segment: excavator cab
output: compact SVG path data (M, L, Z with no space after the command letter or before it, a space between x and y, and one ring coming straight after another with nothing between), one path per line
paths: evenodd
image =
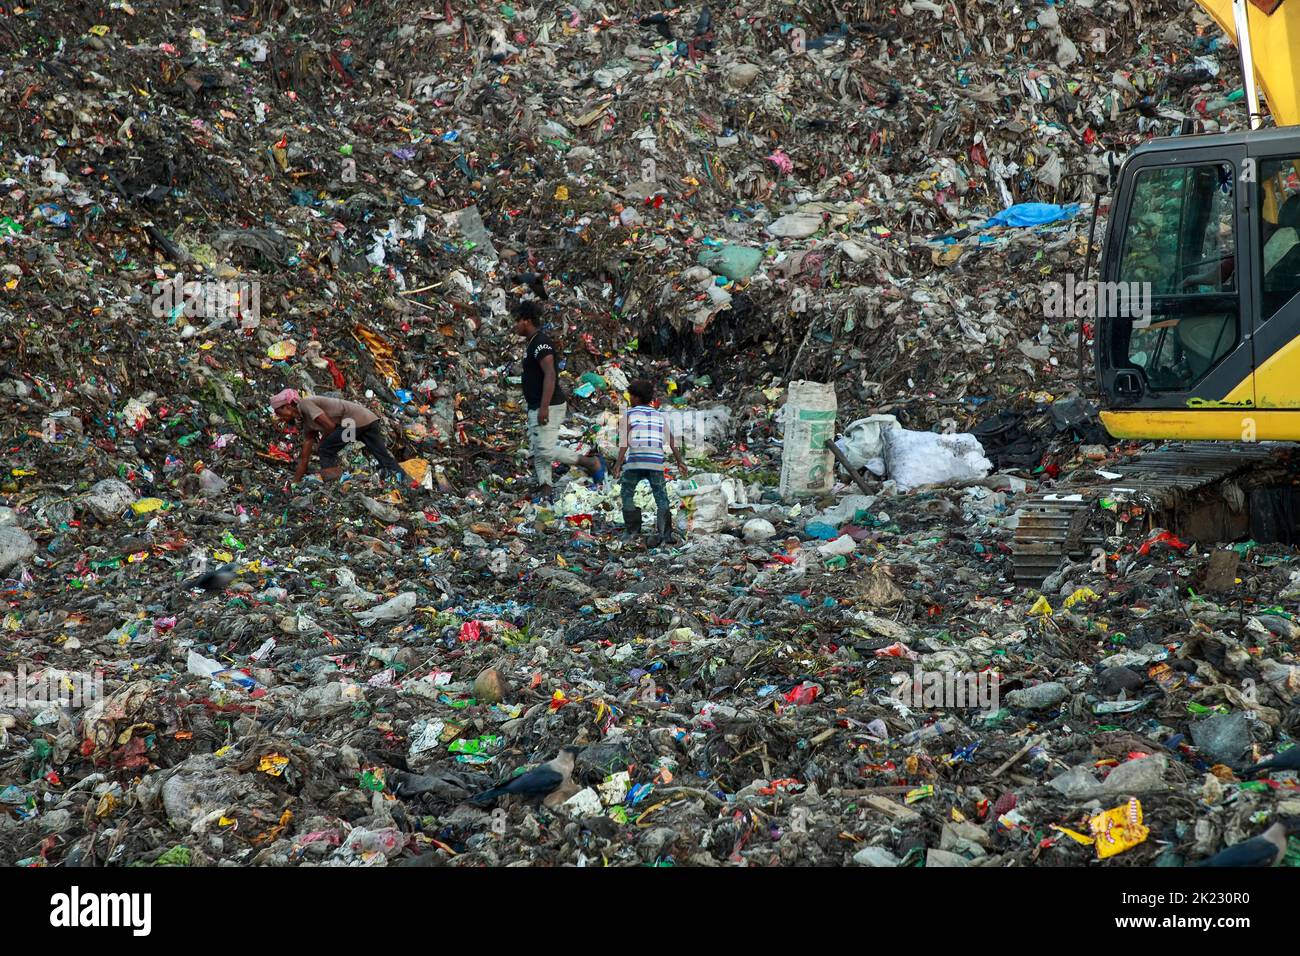
M1096 288L1096 361L1104 408L1101 418L1111 435L1121 438L1251 441L1300 438L1300 302L1300 127L1227 135L1178 137L1155 141L1132 152L1120 172Z
M1283 125L1278 128L1229 134L1181 136L1155 140L1132 151L1123 165L1113 199L1094 298L1096 370L1102 398L1101 422L1116 438L1246 441L1300 439L1300 125ZM1300 1L1269 0L1198 0L1232 39L1243 38L1242 53L1278 124L1300 124ZM1246 85L1253 123L1259 118L1255 85Z

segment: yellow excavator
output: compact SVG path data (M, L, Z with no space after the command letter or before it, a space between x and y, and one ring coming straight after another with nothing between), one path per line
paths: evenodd
M1279 446L1256 443L1300 440L1300 0L1196 0L1238 46L1250 129L1238 133L1172 136L1151 141L1129 152L1115 182L1095 293L1095 367L1103 425L1112 438L1178 442L1106 471L1084 470L1022 507L1014 548L1016 579L1021 584L1037 584L1057 567L1063 555L1085 558L1106 552L1119 518L1141 517L1148 529L1170 529L1184 543L1229 541L1249 535L1259 541L1300 542L1300 498L1291 492L1293 470L1277 467ZM1261 91L1277 128L1262 129Z
M1121 168L1099 274L1102 283L1135 283L1145 315L1100 315L1095 355L1103 400L1102 423L1114 438L1251 441L1300 439L1300 245L1300 85L1300 0L1288 3L1235 0L1197 0L1238 44L1245 60L1253 61L1255 77L1279 128L1230 134L1161 138L1132 151ZM1260 112L1250 75L1245 75L1246 99L1255 126ZM1237 29L1240 16L1249 15L1250 31ZM1101 298L1122 305L1114 296Z

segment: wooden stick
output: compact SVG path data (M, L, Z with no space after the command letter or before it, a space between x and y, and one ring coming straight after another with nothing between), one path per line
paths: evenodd
M860 490L864 494L871 497L872 493L865 481L855 468L850 464L842 452L832 439L827 439L824 446L830 451L837 462L846 470Z
M828 791L828 795L849 798L868 796L876 794L902 794L916 788L910 785L882 785L882 786L853 789L837 788Z
M990 778L996 778L1027 753L1035 746L1042 742L1044 738L1043 735L1036 735L1014 754L995 770L991 773Z

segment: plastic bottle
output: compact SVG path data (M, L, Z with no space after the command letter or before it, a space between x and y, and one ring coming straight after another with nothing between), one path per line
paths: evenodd
M910 745L951 732L955 728L953 724L948 722L936 722L911 732L900 738L900 743L904 745Z

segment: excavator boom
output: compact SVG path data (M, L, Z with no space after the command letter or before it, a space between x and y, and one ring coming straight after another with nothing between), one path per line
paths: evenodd
M1300 125L1300 0L1251 0L1247 5L1252 51L1257 84L1262 89L1275 124L1279 126ZM1235 44L1237 40L1233 0L1196 0L1210 15Z

